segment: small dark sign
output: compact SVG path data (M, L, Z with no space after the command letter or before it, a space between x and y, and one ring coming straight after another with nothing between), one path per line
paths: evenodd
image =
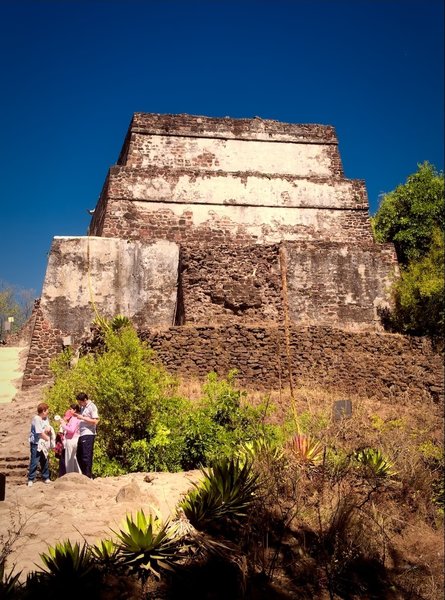
M339 400L334 402L333 409L333 417L334 421L338 421L344 418L348 418L352 416L352 400Z

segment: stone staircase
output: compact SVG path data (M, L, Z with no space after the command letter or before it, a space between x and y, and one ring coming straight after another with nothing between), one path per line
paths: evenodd
M42 399L43 387L39 386L26 391L20 391L21 378L26 357L26 347L0 347L0 472L6 476L6 497L8 488L12 485L25 485L27 481L27 472L29 461L29 446L28 439L31 420L36 410L37 405Z
M27 478L27 471L29 463L29 455L17 457L7 456L0 456L0 473L4 474L6 478L6 486L15 485L26 484Z

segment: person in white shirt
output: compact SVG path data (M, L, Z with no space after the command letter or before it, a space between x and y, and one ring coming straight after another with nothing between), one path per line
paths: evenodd
M40 466L41 474L44 483L49 484L50 480L49 460L47 448L49 446L51 438L51 427L48 420L49 406L45 403L40 403L37 407L37 413L32 420L29 438L30 446L30 462L28 472L28 486L32 486L36 478L38 465Z
M81 413L75 416L80 420L79 429L79 436L76 455L78 463L82 473L92 479L93 450L96 433L96 428L99 418L97 407L88 397L86 393L82 392L76 395L76 399L81 409Z

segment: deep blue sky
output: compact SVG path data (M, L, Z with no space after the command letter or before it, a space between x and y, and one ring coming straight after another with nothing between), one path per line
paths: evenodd
M393 190L426 159L443 170L444 102L444 9L442 0L206 0L151 1L147 0L0 0L0 171L0 280L41 293L49 246L54 235L85 235L90 219L86 209L94 208L109 167L116 161L133 112L186 113L212 116L259 117L297 123L327 123L336 126L346 177L366 180L372 214L377 208L380 193Z

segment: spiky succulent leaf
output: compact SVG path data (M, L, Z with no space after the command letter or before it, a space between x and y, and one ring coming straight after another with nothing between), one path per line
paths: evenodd
M104 539L106 540L101 540L96 544L90 547L90 551L93 557L98 561L104 564L112 563L116 559L118 548L114 541L110 539Z
M324 449L321 443L310 436L306 434L298 433L291 438L289 445L290 450L295 459L301 464L312 466L317 466L323 462Z
M255 492L258 488L258 476L252 472L252 463L238 458L224 459L213 465L208 472L203 470L203 480L195 485L195 489L191 490L180 505L186 516L196 529L206 529L211 523L222 519L235 521L239 521L247 516L247 510L254 499Z
M380 450L371 448L364 448L355 452L354 456L356 461L377 477L389 477L395 475L394 465Z
M96 595L100 585L101 576L94 559L86 543L81 546L77 543L73 544L68 540L48 547L48 552L40 555L45 568L33 574L30 580L30 586L36 585L42 592L46 592L55 597L68 588L73 595L89 594L91 597Z
M19 578L21 574L21 571L14 574L14 569L6 573L5 566L5 561L4 559L0 561L0 597L3 599L16 598L19 585Z
M144 580L151 574L160 579L162 570L171 570L173 565L181 556L177 538L174 531L168 522L164 523L158 518L150 514L146 516L143 510L139 510L135 516L127 515L122 528L116 533L118 540L118 560L120 564Z

